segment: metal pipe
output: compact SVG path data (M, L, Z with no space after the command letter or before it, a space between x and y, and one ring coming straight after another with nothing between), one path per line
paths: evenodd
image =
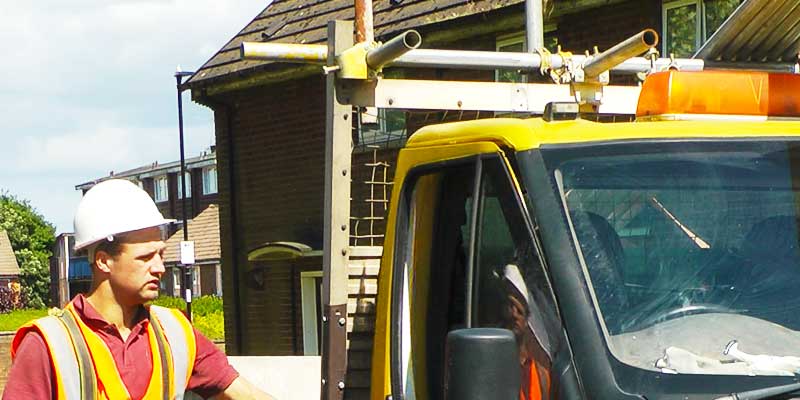
M374 40L373 25L373 15L372 0L355 0L355 14L356 36L356 43L372 43Z
M536 53L522 53L458 50L437 50L416 48L387 63L387 66L417 68L444 68L478 70L512 69L517 70L538 70L541 66L541 56ZM244 58L270 61L315 64L325 64L327 56L322 56L316 52L327 52L325 45L291 45L272 43L252 43L246 42L241 45ZM650 60L642 57L633 57L611 68L612 73L631 74L650 71L651 64ZM704 59L676 59L674 63L684 71L701 71L704 67ZM559 55L552 54L549 65L553 68L563 68L565 60ZM665 69L674 62L666 57L655 61L656 70ZM582 55L573 55L571 59L573 64L580 64L586 61L587 57ZM288 52L281 52L283 48Z
M536 70L540 68L542 63L541 55L534 53L524 53L473 51L416 49L388 64L395 67L444 68L479 70L512 69L521 70ZM632 74L651 71L651 60L641 57L633 57L611 68L613 72L621 74ZM677 59L673 61L667 58L661 58L655 62L656 70L664 69L673 64L685 71L703 71L705 60L695 59ZM553 68L561 68L565 66L563 57L554 54L550 56L550 61L549 65ZM581 55L574 55L570 58L574 64L580 64L586 61L588 57Z
M543 10L543 0L526 0L525 6L526 18L526 43L528 52L533 52L544 47Z
M586 77L594 77L598 76L605 71L609 70L627 60L641 54L651 48L656 46L658 42L658 34L653 29L646 29L641 32L633 36L592 58L584 65L584 72Z
M417 31L409 30L397 36L378 47L369 51L366 56L366 62L369 67L373 69L379 69L387 64L400 57L412 50L416 49L421 45L422 41L421 35Z
M325 64L327 60L327 54L328 50L326 45L279 43L243 42L240 47L240 54L242 59L274 61L281 62L304 63Z

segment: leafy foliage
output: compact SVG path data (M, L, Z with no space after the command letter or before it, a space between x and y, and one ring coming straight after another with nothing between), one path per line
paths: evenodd
M192 308L193 324L203 335L212 340L219 340L224 339L224 326L223 301L221 297L207 295L192 300ZM186 312L186 303L181 297L161 296L150 303L160 306L177 309Z
M150 303L158 306L177 309L182 311L186 311L186 304L184 300L179 297L165 296L161 295Z
M9 288L4 287L0 287L0 314L4 314L9 312L17 308L17 299L18 295Z
M192 305L192 311L193 315L198 316L203 316L208 315L219 312L223 312L223 301L221 297L208 295L207 296L203 296L193 300Z
M225 338L224 327L224 318L222 312L214 312L206 315L195 315L193 321L193 325L206 337L211 340L221 340Z
M45 220L43 216L34 209L27 200L22 200L3 192L0 196L0 228L7 231L12 247L21 270L20 278L24 295L28 300L28 306L36 308L43 308L49 296L49 259L52 255L51 249L55 240L55 229L53 225Z

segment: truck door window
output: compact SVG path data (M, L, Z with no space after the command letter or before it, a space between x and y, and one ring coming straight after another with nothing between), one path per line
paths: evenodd
M443 385L443 367L445 337L450 330L466 327L466 276L471 230L469 222L473 207L475 159L458 165L446 167L420 176L413 182L407 210L407 233L403 236L405 243L397 243L398 248L405 248L404 261L397 260L405 264L402 289L394 293L402 294L401 313L393 318L402 317L399 333L400 359L393 361L394 368L401 368L398 378L402 386L394 389L396 398L401 389L404 399L440 399Z
M512 330L517 338L523 375L521 399L550 398L551 369L560 331L559 320L549 283L525 221L521 203L515 193L500 157L483 160L476 231L476 239L472 310L472 319L474 327L498 327Z
M393 293L400 297L399 327L393 334L400 349L393 362L394 392L396 398L434 400L443 399L446 336L451 330L474 327L498 327L510 329L517 334L523 356L521 361L525 367L524 399L530 398L531 393L544 387L547 396L550 365L560 329L551 290L525 219L521 203L516 195L501 156L489 156L436 170L416 177L407 202L405 243L398 242L396 247L406 249L398 262L403 262L401 280Z

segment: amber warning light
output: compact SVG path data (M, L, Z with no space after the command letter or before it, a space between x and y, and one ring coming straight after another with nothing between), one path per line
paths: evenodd
M734 115L758 117L793 118L800 118L800 75L783 73L723 71L683 72L677 71L667 71L650 75L644 82L637 108L637 118L642 119L690 119L701 116Z

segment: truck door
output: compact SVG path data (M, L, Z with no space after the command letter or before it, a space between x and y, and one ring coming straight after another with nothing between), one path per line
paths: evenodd
M505 328L514 332L519 347L522 376L521 399L553 398L552 362L562 343L560 322L554 299L518 188L504 156L499 152L419 166L405 177L398 207L393 271L390 339L391 345L390 367L393 399L444 399L445 345L447 333L455 329L479 327Z

